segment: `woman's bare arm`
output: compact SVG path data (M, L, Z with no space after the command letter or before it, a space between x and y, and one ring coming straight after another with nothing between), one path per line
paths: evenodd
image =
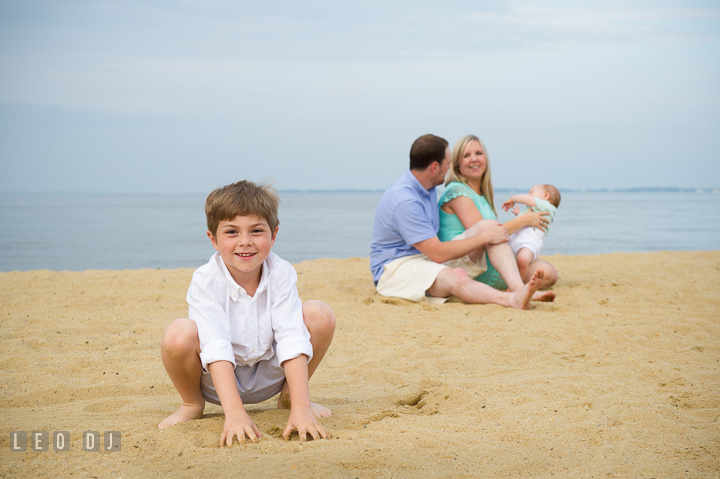
M545 229L549 224L548 220L544 217L550 213L544 212L535 212L529 211L511 220L504 223L503 225L508 232L508 234L512 234L527 226Z
M475 204L470 198L463 196L459 196L444 204L442 207L443 211L449 214L455 214L461 222L465 229L469 228L479 221L484 219Z
M466 230L479 221L484 219L473 201L467 197L461 196L447 202L442 208L445 212L451 214L456 214ZM543 217L549 213L543 212L528 212L502 224L510 235L527 226L539 228L546 228L549 222Z

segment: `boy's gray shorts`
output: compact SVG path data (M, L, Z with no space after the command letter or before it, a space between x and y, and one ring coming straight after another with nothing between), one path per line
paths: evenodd
M234 370L237 389L244 404L252 404L261 402L271 398L281 392L285 377L284 370L278 362L276 353L272 358L258 362L252 366L236 366ZM201 380L201 390L206 401L219 405L221 404L214 386L210 372L203 368Z

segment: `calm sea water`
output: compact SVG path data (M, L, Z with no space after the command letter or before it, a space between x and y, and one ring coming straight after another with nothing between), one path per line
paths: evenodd
M0 271L44 269L61 270L160 268L195 267L205 263L214 250L205 234L204 196L77 195L73 194L38 195L6 195L0 195ZM643 252L661 250L720 250L720 211L716 204L720 198L718 194L677 192L673 193L640 192L636 193L569 193L563 193L562 202L545 244L544 254L593 254L615 252ZM325 257L368 257L374 211L381 194L376 192L310 193L281 193L280 230L274 251L292 263ZM499 204L512 194L498 191L497 199ZM510 219L512 215L501 212L500 221Z

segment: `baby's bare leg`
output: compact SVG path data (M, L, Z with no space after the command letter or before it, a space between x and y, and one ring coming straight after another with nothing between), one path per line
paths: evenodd
M200 386L200 381L202 373L200 358L199 342L196 323L189 319L177 319L166 329L161 342L161 357L166 370L182 399L182 403L179 409L160 423L157 427L164 429L178 423L190 421L202 417L205 403Z
M558 273L552 264L540 259L536 260L531 262L528 267L526 273L522 275L523 279L531 277L536 271L543 271L544 276L539 289L545 289L554 285L557 281L558 277Z
M527 248L521 248L516 256L518 269L523 281L527 281L537 273L535 272L542 271L543 275L540 280L539 285L539 289L547 288L553 285L557 279L557 273L550 264L538 259L533 261L534 256L531 250ZM555 293L551 291L537 291L533 297L533 301L539 301L552 302L555 298ZM548 269L539 265L545 265L549 267Z
M524 281L525 279L530 265L533 261L534 256L532 251L527 248L521 248L516 255L516 259L519 272ZM529 278L529 276L526 277Z
M310 340L313 347L313 358L308 364L308 378L311 378L329 348L334 335L336 320L334 313L328 305L320 301L309 301L303 304L303 315L305 324L310 334ZM278 399L278 409L290 409L290 393L288 384L286 380L283 386L281 393ZM327 408L311 402L311 410L316 418L323 417L327 417L331 415L331 411Z

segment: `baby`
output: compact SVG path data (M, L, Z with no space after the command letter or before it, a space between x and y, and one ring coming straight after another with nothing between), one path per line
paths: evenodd
M519 215L519 208L514 204L519 203L529 206L529 210L548 213L544 217L547 221L544 231L540 229L528 226L521 229L510 236L510 245L516 258L520 275L524 278L531 263L537 259L542 250L545 236L559 206L561 198L559 191L552 185L543 184L533 186L528 193L515 195L503 203L502 207L504 211L512 210L515 215Z

